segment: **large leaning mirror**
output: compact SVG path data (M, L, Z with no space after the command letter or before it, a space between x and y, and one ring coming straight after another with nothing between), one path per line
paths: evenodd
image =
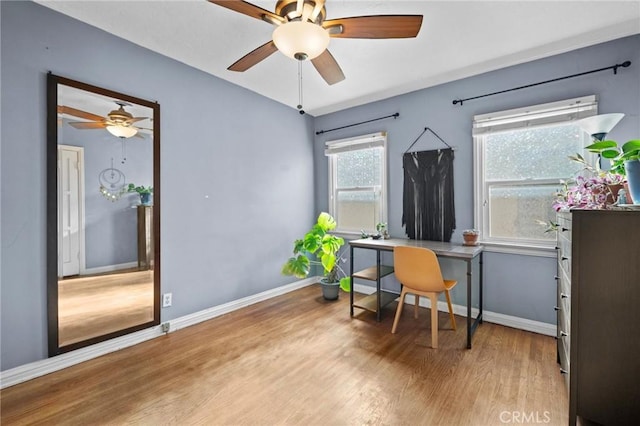
M149 101L54 75L49 73L47 84L47 195L48 228L47 232L48 328L49 356L53 356L156 325L160 323L160 257L159 183L160 108L158 103Z

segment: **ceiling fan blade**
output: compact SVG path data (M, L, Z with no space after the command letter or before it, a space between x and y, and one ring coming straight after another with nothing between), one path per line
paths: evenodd
M104 117L84 111L70 107L62 105L58 105L57 112L60 114L65 114L93 121L104 121Z
M129 124L140 121L147 119L149 117L134 117L125 121Z
M77 129L99 129L106 128L107 124L108 123L102 122L68 122L70 123L68 124Z
M324 80L330 85L335 84L345 79L344 73L332 55L329 50L325 50L321 55L311 60L312 63Z
M243 72L255 65L277 51L278 50L273 41L270 41L252 51L237 61L227 69L231 71Z
M261 8L245 1L237 0L207 0L210 2L245 15L261 20L264 20L265 16L273 21L282 22L283 18L267 10Z
M423 15L379 15L377 16L363 16L335 19L326 21L321 25L326 28L342 25L342 31L338 33L330 33L331 37L340 38L383 39L388 38L409 38L416 37L421 27Z

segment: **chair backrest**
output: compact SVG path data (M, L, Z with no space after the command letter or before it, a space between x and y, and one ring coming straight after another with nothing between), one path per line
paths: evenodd
M444 282L438 260L434 252L425 248L400 246L394 248L394 271L397 279L406 287L422 291L431 292L440 292L445 290Z

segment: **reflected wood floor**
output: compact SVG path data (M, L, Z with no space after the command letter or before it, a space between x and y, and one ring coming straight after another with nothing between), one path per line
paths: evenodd
M320 295L320 287L313 285L75 366L2 390L0 394L2 424L34 424L253 425L498 425L516 415L535 413L548 424L563 425L569 420L567 396L556 360L555 340L550 337L487 323L481 325L474 336L473 349L466 350L465 318L458 317L458 331L452 331L446 313L440 312L440 349L430 349L429 310L421 307L419 320L414 320L410 308L402 316L396 335L390 333L396 303L385 309L382 322L376 322L373 314L361 311L353 319L349 317L348 296L343 292L338 302L325 302Z
M63 346L140 324L153 321L153 303L154 299L153 270L140 271L108 274L64 279L59 281L59 300L58 304L59 334L59 345Z

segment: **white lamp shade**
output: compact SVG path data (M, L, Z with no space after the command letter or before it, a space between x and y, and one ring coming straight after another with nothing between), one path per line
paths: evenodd
M609 114L603 114L590 117L579 120L576 123L586 132L590 135L597 138L595 135L601 135L600 139L610 132L620 120L624 117L624 113L611 113Z
M110 133L117 137L122 138L128 138L133 136L137 134L137 129L133 127L118 125L110 125L105 127Z
M278 26L274 31L272 37L276 46L282 53L291 58L296 59L314 59L324 52L329 45L330 37L327 31L320 26L309 22L293 21ZM301 58L299 54L307 55Z

